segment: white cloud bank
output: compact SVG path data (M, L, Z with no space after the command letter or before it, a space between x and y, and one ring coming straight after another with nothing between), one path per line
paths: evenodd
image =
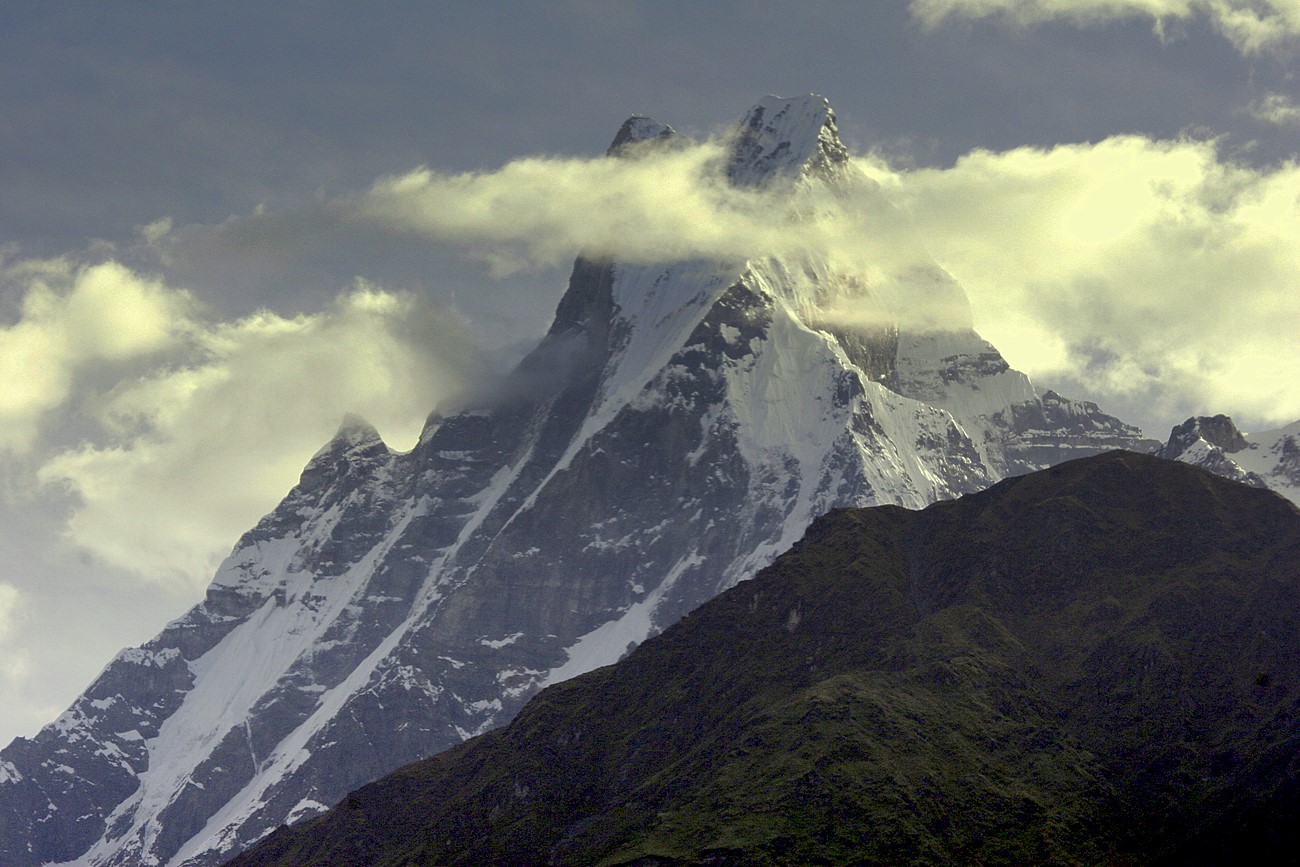
M554 264L579 249L636 262L702 256L735 257L818 249L880 285L932 260L956 277L969 295L976 325L1014 364L1040 379L1078 384L1095 397L1143 407L1176 421L1193 412L1225 412L1281 424L1300 417L1300 356L1293 347L1300 316L1300 169L1293 163L1259 170L1224 159L1212 142L1121 136L1095 143L969 154L951 167L902 171L872 157L856 161L869 181L840 196L739 190L717 180L718 146L702 145L630 160L520 160L494 172L446 176L425 169L379 182L353 205L361 217L443 242L468 245L502 269ZM915 325L905 297L894 302L903 325Z
M500 274L570 261L579 250L641 263L700 258L739 259L827 243L837 232L836 246L876 244L880 233L861 235L862 220L890 216L879 208L855 214L859 221L845 224L843 211L857 202L819 200L815 188L792 200L785 189L777 192L734 187L721 175L728 149L720 142L708 142L646 149L633 158L528 158L516 160L496 171L445 175L424 168L380 180L360 198L344 204L353 219L427 236L441 243L466 246Z
M1095 394L1142 402L1176 421L1190 412L1226 412L1282 424L1300 417L1300 357L1295 344L1300 312L1300 167L1293 162L1265 171L1223 161L1212 143L1123 136L1092 144L971 153L951 168L881 174L904 209L913 216L933 255L969 291L978 328L1031 375L1081 382Z
M289 490L308 458L333 434L346 412L362 414L398 447L412 444L428 412L463 386L478 358L459 321L412 297L359 286L316 314L287 317L266 310L231 322L211 322L198 313L188 294L112 262L87 267L61 260L13 264L2 274L6 284L22 292L18 320L0 328L0 368L6 384L0 418L9 464L36 465L39 482L63 487L75 496L67 531L72 542L111 565L146 578L202 586L233 542ZM81 428L86 438L74 448L39 443L42 427Z
M911 0L911 12L926 25L936 26L952 18L995 18L1020 27L1060 20L1083 26L1094 26L1113 19L1151 18L1157 33L1163 35L1171 24L1204 17L1243 54L1256 54L1293 47L1300 37L1300 0Z
M44 417L68 400L78 375L103 364L121 364L156 354L179 344L191 326L191 300L186 293L168 290L159 281L137 275L115 262L81 268L65 260L26 261L8 265L0 258L3 281L21 292L18 321L0 330L0 444L0 450L27 451L34 446Z

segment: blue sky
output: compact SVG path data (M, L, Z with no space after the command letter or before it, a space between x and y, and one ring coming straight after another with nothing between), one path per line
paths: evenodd
M263 3L167 4L5 2L0 13L0 369L7 377L0 419L0 743L52 719L120 647L141 642L199 598L213 562L277 499L345 411L360 411L403 448L429 409L543 332L568 275L561 256L527 253L512 274L496 273L485 263L497 236L455 237L414 225L398 231L337 221L338 207L422 166L441 179L470 171L489 185L520 157L597 159L628 114L650 114L701 140L720 133L764 93L828 96L847 144L909 213L937 259L967 285L981 329L1041 386L1093 400L1158 437L1190 413L1229 412L1253 429L1300 418L1300 361L1287 342L1299 323L1296 248L1300 87L1294 75L1300 2L1277 0L880 0L876 2Z

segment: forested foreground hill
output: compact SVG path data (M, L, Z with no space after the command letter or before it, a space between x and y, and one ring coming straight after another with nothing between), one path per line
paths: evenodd
M803 540L756 577L726 592L614 665L542 691L513 723L359 789L326 815L272 835L232 865L488 864L1203 863L1295 852L1300 730L1300 511L1276 494L1231 482L1185 464L1114 451L1001 482L988 490L914 512L895 506L836 510L814 523Z

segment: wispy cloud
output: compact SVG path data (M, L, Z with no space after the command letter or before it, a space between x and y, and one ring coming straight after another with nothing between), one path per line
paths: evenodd
M1300 0L911 0L911 10L918 19L932 27L951 19L993 18L1018 26L1028 26L1055 20L1067 21L1082 26L1091 26L1117 19L1149 18L1158 34L1163 35L1171 24L1202 18L1208 21L1242 53L1253 55L1280 49L1294 48L1300 36Z
M742 259L799 243L790 200L730 186L720 172L726 148L713 142L650 150L635 158L527 158L514 161L495 171L445 175L426 168L379 180L362 197L338 203L353 219L422 234L442 243L464 245L491 265L497 274L568 261L580 250L593 256L612 255L626 261L671 261L705 256Z
M19 590L11 584L0 582L0 646L8 641L11 637L21 614L21 596Z
M30 673L30 656L26 650L15 645L14 641L19 623L24 619L25 611L24 599L18 588L8 583L0 582L0 690L12 693L24 685ZM6 714L5 710L0 710L0 714Z
M1300 103L1283 93L1269 93L1258 99L1251 102L1246 111L1256 119L1276 126L1287 127L1300 127Z

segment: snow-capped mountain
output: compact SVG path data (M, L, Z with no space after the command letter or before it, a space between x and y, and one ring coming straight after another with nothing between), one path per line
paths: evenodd
M1225 477L1258 487L1267 487L1300 505L1300 420L1284 427L1255 434L1242 433L1228 416L1218 415L1211 417L1193 417L1172 429L1168 442L1157 452L1158 456L1199 466Z
M748 577L799 538L812 519L834 506L895 503L914 508L985 487L1006 476L1114 448L1152 449L1136 430L1086 404L1039 392L969 327L925 334L892 325L851 328L822 315L843 293L872 291L810 250L807 255L635 265L578 258L549 332L493 401L430 420L415 449L394 454L366 423L352 418L312 460L284 502L239 541L199 604L142 647L122 652L59 720L0 752L0 863L17 867L53 862L99 865L212 865L283 824L321 811L363 782L507 721L538 688L604 665L713 595ZM811 95L795 99L765 98L742 119L723 173L730 184L774 189L869 183L853 171L825 99ZM617 133L610 158L673 139L671 128L635 117ZM925 278L956 297L961 290L938 270Z

